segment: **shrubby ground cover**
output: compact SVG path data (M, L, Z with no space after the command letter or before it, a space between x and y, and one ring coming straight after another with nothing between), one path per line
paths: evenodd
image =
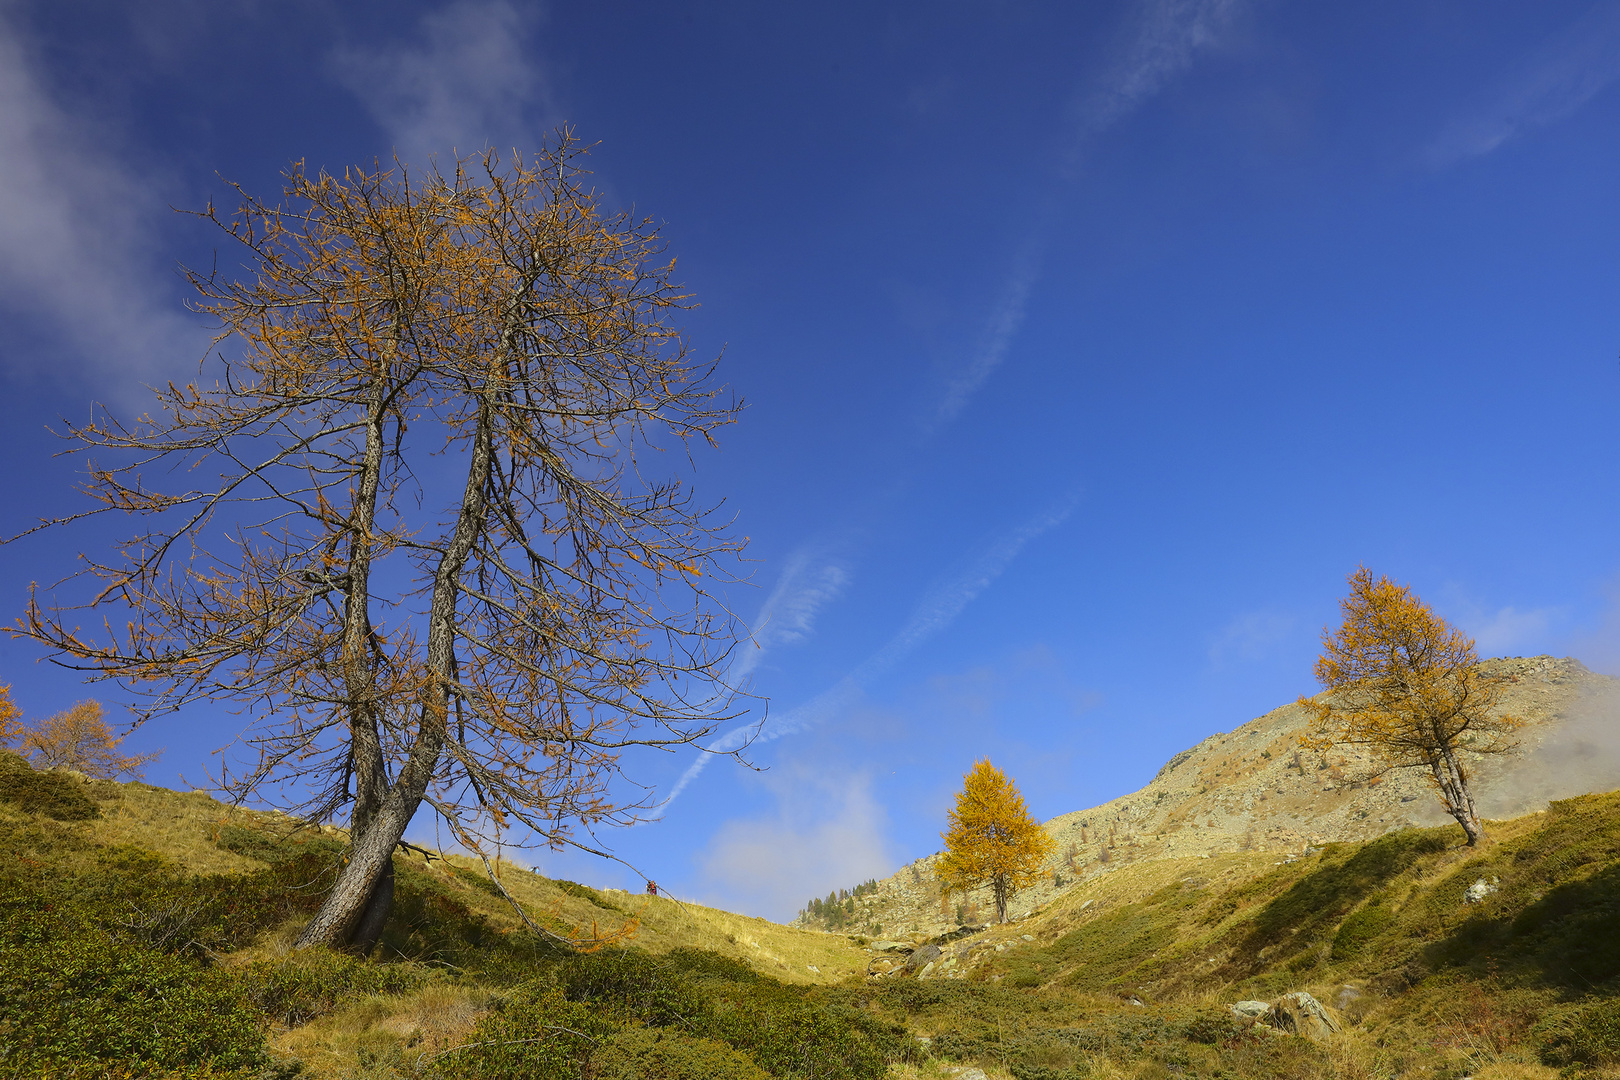
M617 943L583 955L494 917L496 898L463 866L436 873L402 861L395 916L374 959L285 946L330 883L343 846L331 833L289 832L265 819L223 820L192 839L240 869L198 874L148 847L95 839L104 810L136 791L59 774L26 775L0 792L0 1076L456 1077L855 1078L942 1076L945 1063L972 1064L1013 1080L1072 1080L1079 1077L1606 1076L1620 1066L1620 794L1557 802L1546 813L1494 826L1495 844L1464 850L1458 830L1408 830L1242 874L1214 859L1187 866L1133 899L1039 916L1040 936L974 966L969 979L851 978L827 986L786 981L741 934L706 938L709 949L664 939L656 950ZM1305 989L1337 1008L1345 1033L1327 1046L1275 1034L1231 1014L1228 1002ZM562 881L550 887L576 906L533 912L546 928L565 935L581 917L624 927L636 910L624 896ZM141 799L195 799L140 787ZM1494 889L1471 903L1464 896L1480 880Z

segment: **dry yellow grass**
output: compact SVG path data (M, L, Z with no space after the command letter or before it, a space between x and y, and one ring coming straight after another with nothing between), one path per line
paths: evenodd
M278 1056L302 1060L308 1076L333 1080L359 1080L373 1076L395 1079L399 1074L396 1065L412 1065L461 1043L482 1015L487 1012L495 995L489 991L432 984L408 995L367 998L303 1025L271 1034L271 1047Z

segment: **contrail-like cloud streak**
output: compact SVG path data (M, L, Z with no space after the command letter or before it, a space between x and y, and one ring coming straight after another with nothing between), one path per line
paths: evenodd
M1620 76L1620 4L1597 4L1576 22L1534 52L1516 75L1505 82L1485 108L1449 126L1427 150L1428 162L1438 168L1469 158L1486 155L1517 137L1570 116Z
M1088 141L1126 118L1192 65L1199 51L1217 44L1242 4L1241 0L1149 0L1140 7L1137 32L1129 47L1093 91L1075 99L1063 155L1063 173L1072 174ZM1040 279L1055 214L1049 209L1038 214L997 294L978 347L960 372L946 382L940 402L927 423L933 429L953 421L1006 359L1025 321L1032 292Z
M883 647L832 686L808 702L760 724L741 725L726 732L709 745L678 780L662 807L664 811L702 772L715 754L733 751L747 745L764 743L811 728L855 705L866 685L885 673L920 644L953 623L963 610L996 580L1029 543L1067 519L1078 504L1078 493L1070 493L1055 505L999 539L966 571L929 590L900 631Z

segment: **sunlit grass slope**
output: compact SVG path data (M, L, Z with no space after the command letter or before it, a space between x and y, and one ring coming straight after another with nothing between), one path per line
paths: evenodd
M1255 852L1134 863L1080 884L1026 920L947 942L929 975L864 976L871 954L860 939L802 931L712 909L547 879L507 866L501 882L548 934L531 933L472 860L400 855L397 912L374 959L289 948L341 857L341 833L291 829L285 818L232 810L203 796L33 772L14 757L0 760L0 1076L471 1077L944 1077L967 1065L1001 1080L1071 1080L1082 1077L1531 1077L1620 1075L1620 794L1581 797L1494 827L1491 845L1469 851L1455 829L1407 830L1290 859ZM1229 1003L1305 990L1327 1004L1343 1030L1320 1045L1234 1017ZM582 956L551 936L608 940Z

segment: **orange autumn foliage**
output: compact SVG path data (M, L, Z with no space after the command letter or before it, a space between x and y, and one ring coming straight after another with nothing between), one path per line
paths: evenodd
M20 721L20 711L12 701L9 684L0 686L0 747L11 747L21 736L24 729Z
M948 816L949 830L941 835L947 847L937 871L947 890L965 891L987 884L991 887L999 923L1007 920L1007 902L1014 892L1040 878L1042 862L1055 846L1053 840L1028 811L1015 783L984 758L964 778L964 787Z
M1501 681L1481 672L1474 641L1437 615L1410 590L1361 566L1349 579L1350 593L1341 603L1344 620L1338 630L1323 630L1323 652L1314 665L1317 679L1331 693L1300 703L1313 713L1317 730L1301 739L1304 746L1321 751L1340 745L1363 746L1377 762L1361 779L1372 779L1398 767L1423 769L1449 814L1463 826L1471 846L1485 836L1469 785L1470 771L1464 755L1509 753L1519 746L1514 734L1523 720L1499 712Z
M36 769L63 768L76 770L92 777L112 779L122 776L140 779L142 767L161 756L161 751L126 756L118 751L124 736L116 736L103 718L102 706L96 701L85 701L22 730L21 747Z

